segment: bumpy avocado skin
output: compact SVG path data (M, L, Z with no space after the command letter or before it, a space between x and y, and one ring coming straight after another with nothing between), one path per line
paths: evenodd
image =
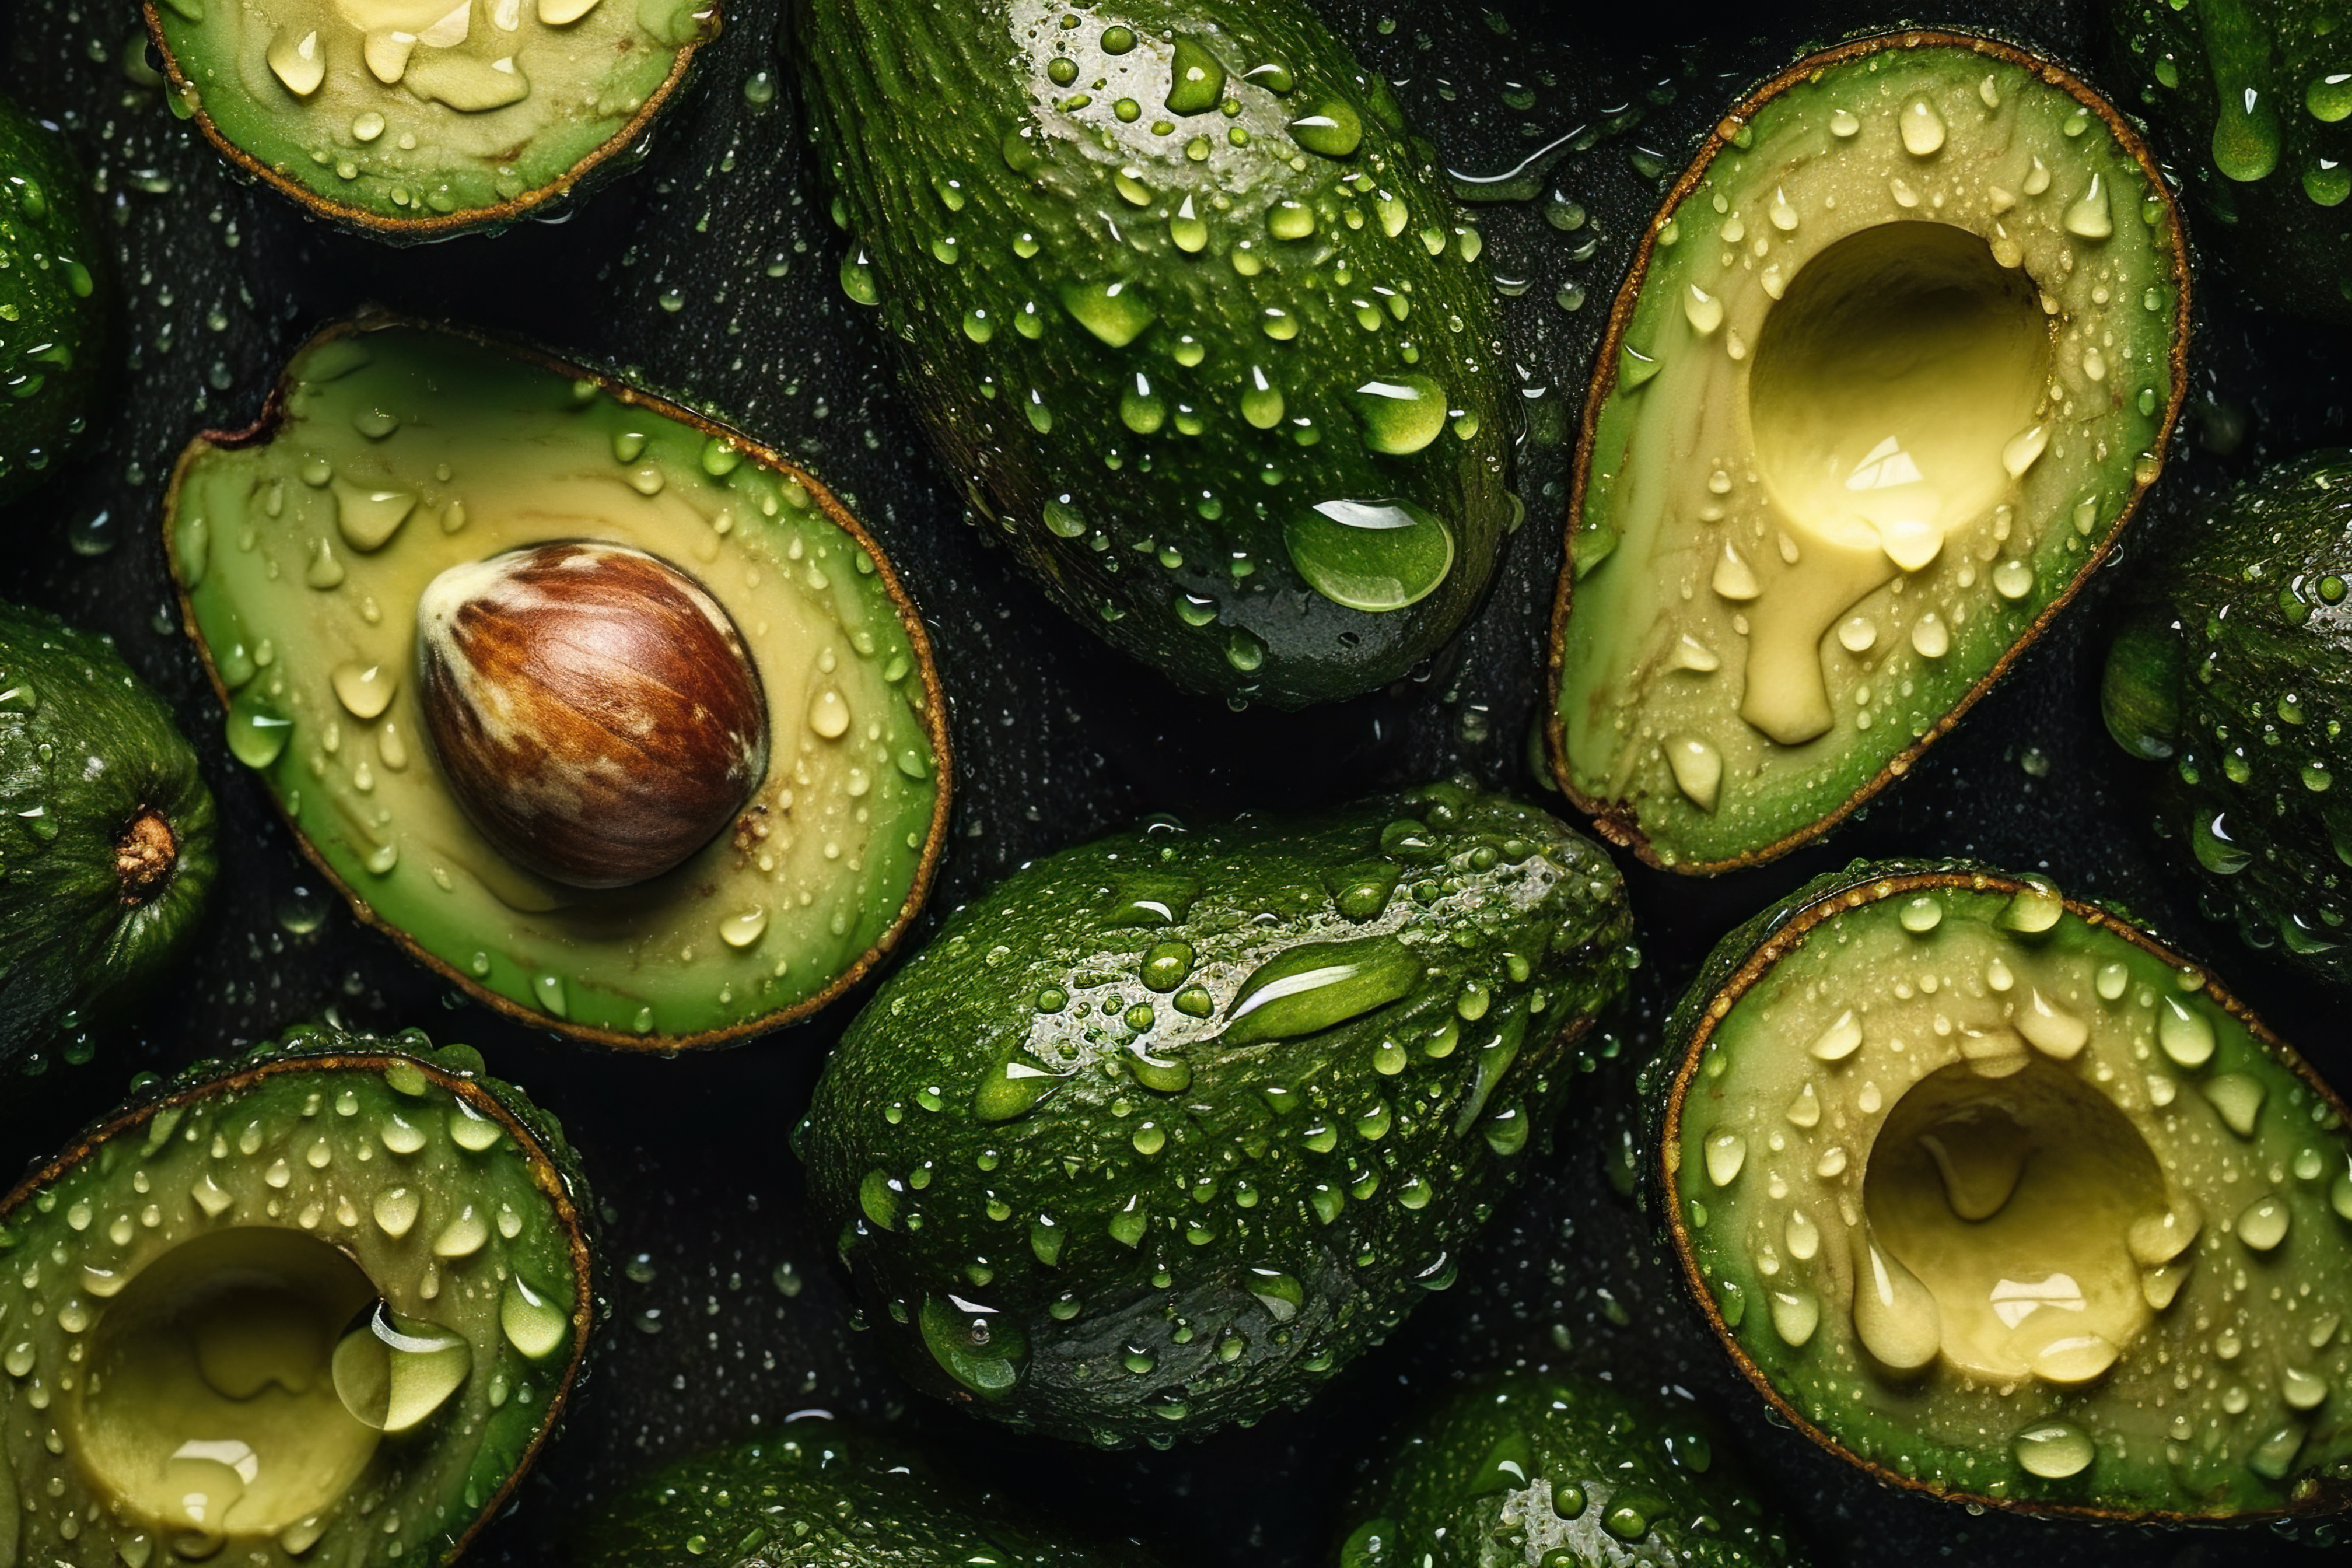
M0 1252L16 1259L5 1291L18 1376L0 1387L0 1476L15 1487L12 1541L24 1561L86 1562L229 1554L262 1568L329 1561L449 1563L505 1502L548 1438L581 1370L595 1317L591 1194L560 1124L461 1044L435 1048L420 1030L383 1037L307 1025L229 1061L201 1061L138 1092L0 1199ZM289 1294L317 1285L321 1261L404 1321L466 1339L467 1370L415 1424L372 1441L345 1420L319 1425L319 1398L343 1397L326 1349L358 1331L359 1320L287 1319ZM315 1468L316 1450L350 1450L356 1435L362 1458L338 1492L319 1492L300 1516L257 1487L251 1505L285 1516L265 1524L241 1514L240 1459L284 1487L284 1474ZM193 1248L227 1243L247 1259L163 1294L145 1288ZM162 1455L182 1435L218 1464L167 1471ZM219 1531L155 1514L179 1501L182 1481ZM314 1402L289 1420L284 1406L308 1394Z
M961 913L867 1005L828 1064L795 1145L886 1342L918 1385L1012 1424L1108 1446L1198 1434L1304 1400L1326 1375L1387 1334L1424 1291L1450 1284L1462 1253L1568 1091L1581 1026L1620 990L1632 960L1629 920L1617 874L1599 849L1538 811L1442 783L1317 818L1185 831L1169 823L1094 842L1030 866Z
M2345 603L2352 571L2352 450L2316 451L2276 466L2226 497L2174 550L2147 561L2140 598L2112 645L2103 696L2111 731L2136 755L2165 758L2155 786L2157 830L2170 841L2175 861L2201 886L2208 907L2232 921L2245 940L2335 984L2352 980L2352 800L2343 787L2352 782L2352 605Z
M1426 146L1409 137L1393 98L1297 0L1109 0L1077 7L1000 0L941 8L898 0L819 0L800 8L797 50L823 158L832 166L854 242L844 277L853 297L876 301L914 406L970 500L1065 608L1098 634L1189 688L1295 707L1356 694L1394 679L1451 638L1481 601L1516 507L1507 489L1501 366L1479 237L1452 211Z
M1813 879L1722 938L1676 1005L1639 1085L1647 1127L1640 1187L1699 1310L1750 1380L1806 1436L1885 1482L1974 1504L2101 1520L2178 1522L2337 1514L2352 1506L2352 1429L2333 1405L2348 1372L2336 1310L2352 1271L2352 1149L2342 1100L2210 977L2119 908L2066 899L2050 881L1965 860L1864 860ZM1885 989L1895 997L1946 995L1958 1034L1974 1035L1969 1006L2008 998L2012 1029L2050 978L2060 1014L2090 1014L2100 1029L2136 1011L2136 1042L2091 1070L2115 1104L2128 1105L2172 1192L2189 1194L2189 1237L2168 1266L2147 1273L2150 1318L2105 1375L2061 1387L2030 1375L2009 1386L1970 1378L1939 1356L1916 1371L1891 1371L1855 1343L1853 1301L1822 1299L1817 1331L1793 1346L1774 1318L1775 1293L1804 1295L1813 1265L1785 1253L1768 1275L1758 1260L1789 1244L1778 1226L1751 1226L1734 1196L1758 1171L1759 1144L1720 1182L1695 1145L1710 1132L1740 1007L1752 998L1853 994L1859 939L1838 924L1859 910L1921 940L1958 922L1903 918L1904 904L1933 899L1953 911L1981 900L2017 973L1971 975L1929 960ZM1802 1152L1841 1140L1855 1150L1854 1173L1895 1143L1891 1116L1857 1118L1826 1094L1818 1123L1795 1103L1762 1117ZM1772 1191L1776 1201L1820 1212L1829 1247L1859 1249L1875 1220L1865 1182L1852 1216L1829 1202L1827 1178ZM1774 1043L1825 1082L1870 1057L1822 1058L1811 1027L1782 1026ZM2029 1471L2021 1456L2053 1436L2085 1444L2086 1461L2068 1474ZM2195 1363L2230 1373L2179 1388L2174 1369ZM2256 1211L2289 1214L2277 1237L2257 1236ZM2109 1134L2082 1122L2070 1129L2086 1146ZM2134 1082L2114 1068L2120 1057L2145 1069ZM1864 1040L1876 1042L1885 1027L1864 1016ZM1906 1093L1899 1081L1885 1091L1891 1111ZM2017 1274L2040 1279L2040 1266L2020 1259ZM2001 1105L1998 1076L1982 1105Z
M134 677L107 638L68 626L44 612L0 605L0 1060L11 1059L63 1028L94 1024L135 1000L192 937L215 873L215 808L191 748L159 700Z
M923 1457L889 1440L839 1428L828 1418L796 1420L782 1435L664 1466L601 1509L580 1531L574 1568L962 1568L976 1563L1007 1568L1150 1568L1131 1545L1111 1551L1024 1515L992 1495L975 1492L935 1472Z
M1341 1518L1349 1531L1336 1555L1339 1568L1626 1568L1633 1563L1711 1568L1781 1568L1805 1561L1758 1480L1745 1472L1716 1424L1688 1402L1670 1408L1607 1383L1519 1372L1456 1388L1385 1454Z
M28 492L55 468L86 423L101 378L112 313L109 274L85 210L82 179L60 139L0 98L0 504Z
M2241 272L2274 305L2301 315L2352 325L2352 8L2339 0L2116 0L2109 5L2110 49L2119 81L2132 83L2127 106L2147 114L2168 157L2181 170L2213 224L2204 233L2219 237Z

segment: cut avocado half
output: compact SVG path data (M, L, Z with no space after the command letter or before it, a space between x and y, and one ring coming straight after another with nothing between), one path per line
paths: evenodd
M1129 1543L1114 1548L1082 1539L1053 1521L1031 1516L997 1495L972 1490L937 1472L923 1456L886 1437L845 1428L820 1411L794 1415L784 1434L662 1466L597 1510L580 1533L574 1568L1150 1568L1151 1560Z
M944 707L922 625L877 546L814 478L736 432L595 373L448 331L373 321L331 328L299 352L257 426L194 442L175 472L164 527L187 617L226 710L230 750L262 778L310 855L369 921L486 1004L559 1033L607 1045L667 1049L739 1038L804 1016L847 987L885 952L921 903L946 830L949 757ZM624 888L571 888L525 869L493 847L453 797L423 721L416 632L418 600L440 573L526 545L582 539L635 547L688 574L724 608L756 668L771 733L765 773L734 819L675 869Z
M1960 866L1860 865L1812 883L1720 944L1669 1028L1660 1150L1668 1229L1702 1310L1752 1383L1813 1440L1893 1482L1980 1504L2112 1518L2222 1518L2329 1511L2352 1498L2352 1148L2343 1100L2197 967L2110 912L2063 899L2047 882Z
M1821 832L1914 763L2069 599L2155 478L2183 390L2188 272L2174 206L2143 145L2113 110L2053 65L1981 37L1915 32L1862 40L1800 61L1727 113L1653 221L1614 310L1586 410L1552 647L1551 763L1561 784L1610 837L1662 867L1699 873L1762 861Z
M212 1558L265 1568L326 1563L446 1563L504 1502L547 1436L582 1363L593 1317L583 1188L558 1128L460 1046L436 1051L415 1032L388 1041L312 1028L223 1068L208 1063L93 1129L1 1202L0 1453L12 1502L0 1524L0 1555L14 1563L156 1563Z
M162 53L173 104L236 167L276 187L314 215L387 240L421 240L508 222L564 198L597 176L634 165L655 118L680 88L697 49L718 34L718 0L143 0L147 26Z
M1335 1557L1339 1568L1776 1568L1804 1561L1764 1488L1739 1462L1724 1433L1687 1395L1664 1405L1609 1382L1522 1372L1458 1386L1390 1449L1342 1517L1349 1531Z
M2352 979L2352 812L2334 784L2352 773L2352 450L2336 448L2279 462L2210 507L2173 549L2147 561L2139 586L2108 653L2101 692L2107 729L2131 754L2162 763L2152 783L2156 821L2170 864L2200 885L2207 908L2231 920L2245 941L2336 984Z

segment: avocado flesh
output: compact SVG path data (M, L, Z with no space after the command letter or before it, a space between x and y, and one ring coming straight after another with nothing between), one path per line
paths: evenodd
M216 868L215 804L199 773L195 754L160 700L135 678L109 640L39 612L0 603L0 862L7 891L0 900L0 1062L16 1062L58 1035L100 1025L135 1002L194 938Z
M2194 5L2121 0L2105 7L2116 79L2137 89L2123 95L2129 107L2147 115L2158 145L2214 222L2203 233L2227 251L2238 273L2278 309L2341 324L2352 324L2352 56L2344 29L2352 17L2341 0L2201 0Z
M573 1568L1148 1568L1150 1561L1128 1544L1113 1552L935 1474L922 1457L887 1439L844 1428L820 1414L794 1418L786 1434L660 1467L600 1509L582 1529Z
M97 390L112 310L110 289L101 287L103 255L83 209L83 183L58 138L0 98L0 504L28 492L47 476L81 429Z
M1677 1015L1663 1153L1674 1237L1702 1305L1752 1381L1817 1439L1886 1479L1976 1501L2110 1517L2218 1518L2343 1508L2352 1463L2352 1337L2342 1319L2352 1296L2352 1148L2342 1102L2198 970L2109 914L2063 900L2050 886L1967 868L1858 867L1820 880L1724 942Z
M506 1087L482 1078L471 1050L312 1030L224 1068L212 1063L106 1123L26 1180L0 1208L11 1264L0 1284L6 1311L0 1446L15 1502L0 1537L9 1562L133 1563L215 1557L267 1568L320 1562L446 1562L503 1500L546 1435L578 1365L592 1319L579 1187L559 1132Z
M193 628L226 705L230 750L260 774L307 848L362 913L480 999L549 1028L608 1044L664 1048L741 1037L812 1011L865 970L919 903L944 826L946 737L927 641L877 549L813 479L727 431L626 387L457 335L398 327L331 330L298 353L257 432L198 439L182 458L166 521L172 556ZM664 876L621 889L569 889L522 870L484 840L442 783L418 707L413 609L441 570L534 542L598 538L639 547L693 574L727 609L758 668L770 713L770 771L733 826Z
M391 238L421 238L502 221L569 193L575 183L625 154L682 79L695 48L716 33L717 0L144 0L149 27L163 52L177 110L190 115L226 157L320 216Z
M1482 600L1517 509L1509 492L1491 289L1477 232L1460 222L1391 95L1298 0L1108 0L1080 5L1000 0L941 8L910 0L815 0L799 8L796 38L821 154L832 164L856 247L843 271L852 299L877 305L914 409L975 506L1062 606L1097 634L1187 688L1294 708L1359 694L1399 678L1453 637Z
M2109 730L2134 755L2165 761L2154 787L2156 822L2178 867L2201 885L2208 906L2234 923L2244 940L2334 984L2352 979L2351 816L2335 785L2352 777L2352 611L2346 607L2352 554L2352 452L2336 448L2277 463L2215 505L2177 549L2151 562L2109 655L2101 698Z
M1516 1373L1455 1388L1388 1451L1342 1517L1351 1527L1335 1559L1339 1568L1566 1568L1578 1564L1758 1568L1802 1561L1760 1484L1739 1466L1721 1430L1696 1407L1664 1406L1612 1384L1581 1378Z
M917 1386L1010 1424L1108 1446L1192 1436L1297 1403L1394 1327L1423 1292L1450 1285L1462 1254L1568 1093L1576 1038L1622 987L1632 959L1622 884L1600 849L1538 811L1449 782L1287 823L1248 820L1188 833L1168 823L1075 847L1025 868L961 911L866 1005L827 1064L794 1145L887 1349Z
M1664 207L1621 298L1590 408L1555 645L1554 769L1607 833L1661 865L1697 872L1762 860L1821 831L1911 762L2067 598L2153 479L2182 384L2176 363L2186 322L2182 249L2168 200L2110 110L2020 54L1981 40L1906 34L1804 62L1736 110Z

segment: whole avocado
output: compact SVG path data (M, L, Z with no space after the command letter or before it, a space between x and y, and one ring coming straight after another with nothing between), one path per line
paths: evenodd
M1426 1290L1444 1289L1501 1187L1515 1177L1574 1079L1573 1044L1633 962L1623 888L1601 850L1538 810L1445 782L1310 819L1185 830L1165 821L1029 865L956 917L867 1005L828 1064L795 1145L887 1347L917 1385L1016 1426L1111 1446L1195 1435L1303 1401L1327 1375L1384 1336Z
M2210 909L2234 922L2244 939L2334 983L2352 978L2352 805L2341 785L2352 780L2352 449L2310 453L2276 466L2221 500L2181 550L2155 558L2109 653L2102 691L2108 729L2130 752L2164 763L2154 787L2157 830L2173 843L2177 863L2199 881Z
M100 379L112 309L96 238L83 208L80 180L60 139L0 97L0 504L26 493L46 477L84 426Z
M0 604L0 1063L41 1046L56 1030L89 1024L135 998L193 935L215 869L214 803L199 774L194 753L159 700L133 676L107 638L71 627L43 612Z
M904 386L977 513L1000 524L1021 562L1082 622L1185 687L1293 708L1364 692L1398 678L1452 637L1482 600L1517 505L1507 490L1501 360L1478 233L1455 218L1426 145L1411 139L1393 97L1298 0L1103 0L1081 6L997 0L942 7L908 0L814 0L799 8L798 49L817 137L856 247L842 275L851 298L879 306Z

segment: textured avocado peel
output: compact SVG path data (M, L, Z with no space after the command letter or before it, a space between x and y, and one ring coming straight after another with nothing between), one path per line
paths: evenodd
M2334 1513L2352 1503L2352 1344L2341 1319L2352 1291L2352 1147L2342 1100L2200 969L2111 912L2064 899L2049 883L1965 865L1856 865L1815 881L1720 943L1676 1013L1652 1082L1663 1219L1701 1311L1759 1392L1816 1443L1895 1485L2028 1512L2148 1521Z
M719 0L142 0L147 29L163 58L168 100L236 169L277 189L314 216L381 239L410 244L545 215L604 178L635 165L656 119L683 88L698 50L719 34Z
M1722 1430L1687 1399L1655 1403L1614 1384L1570 1376L1515 1373L1454 1388L1381 1456L1341 1519L1349 1531L1336 1555L1338 1568L1567 1568L1586 1563L1622 1568L1780 1568L1803 1560L1759 1481L1740 1466Z
M1727 113L1651 222L1615 306L1585 409L1551 646L1548 747L1555 777L1605 836L1664 868L1700 874L1759 863L1821 834L1899 775L1983 693L2074 595L2155 479L2187 385L2188 261L2171 198L2144 144L2115 110L2055 65L1982 37L1914 31L1857 40L1799 61Z
M2336 984L2352 978L2351 820L2336 784L2352 776L2352 616L2344 609L2352 566L2352 450L2314 452L2275 464L2213 505L2179 546L2147 562L2107 656L2100 696L2108 731L2131 755L2159 763L2151 789L2156 826L2182 873L2196 879L2208 910L2233 924L2246 942Z
M0 904L0 1060L13 1060L66 1031L88 1031L127 1011L194 936L216 869L215 806L191 748L157 696L138 681L109 640L39 612L0 604L0 868L7 890Z
M200 1064L93 1129L0 1201L0 1245L16 1261L8 1268L5 1461L17 1502L9 1540L20 1562L203 1558L225 1552L257 1565L353 1560L446 1563L505 1502L550 1433L584 1357L594 1313L583 1184L558 1127L511 1088L487 1078L467 1047L433 1047L415 1031L387 1040L314 1027L228 1064Z
M100 381L114 309L111 272L85 209L85 182L59 137L0 97L0 505L28 492L50 474L84 428Z
M1575 1072L1576 1042L1633 963L1622 883L1599 848L1534 809L1450 782L1291 823L1243 822L1189 832L1166 822L1037 861L960 913L868 1003L827 1065L794 1146L887 1347L917 1385L1010 1424L1108 1445L1169 1442L1297 1403L1395 1325L1425 1291L1446 1288L1498 1188L1530 1158Z
M1187 688L1291 708L1356 695L1398 679L1453 637L1482 601L1519 507L1508 491L1500 352L1479 232L1461 221L1391 95L1298 0L1088 0L1083 5L989 0L943 9L897 0L814 0L799 7L795 38L821 156L832 166L853 246L842 276L851 299L878 308L913 406L979 515L1079 622Z
M944 700L920 618L876 542L813 475L732 429L600 374L480 338L373 319L331 328L299 351L255 427L198 438L182 457L166 506L165 536L186 619L226 710L230 751L261 776L306 851L364 920L483 1003L538 1026L610 1047L667 1050L731 1041L805 1017L855 984L897 941L927 894L948 825L950 755ZM693 569L742 631L766 697L773 742L765 777L730 826L673 870L622 889L571 889L526 871L484 840L443 784L418 705L413 606L442 568L551 539L600 539L640 548Z

